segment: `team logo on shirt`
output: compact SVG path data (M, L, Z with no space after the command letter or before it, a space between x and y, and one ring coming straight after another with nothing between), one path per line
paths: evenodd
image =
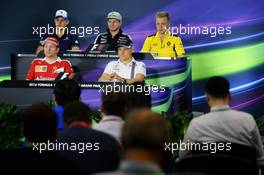
M53 68L53 73L57 73L64 72L64 67L57 68L55 65Z
M100 43L103 44L107 43L107 39L105 38L101 38Z
M47 70L47 66L36 66L35 68L35 72L46 72Z

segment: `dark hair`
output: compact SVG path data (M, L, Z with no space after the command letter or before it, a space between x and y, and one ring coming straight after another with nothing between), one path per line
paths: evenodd
M123 118L123 116L125 112L127 105L127 95L125 93L119 92L112 92L107 94L103 93L101 97L102 103L103 112L107 115L114 115L119 116Z
M219 76L216 76L209 78L207 82L206 83L206 93L207 93L211 96L215 98L224 98L228 96L229 92L230 85L229 84L228 80L223 77Z
M145 86L144 83L145 82L137 82L132 84L134 87L138 87L142 86L142 87L144 90L140 92L127 92L128 100L127 104L129 112L130 111L135 109L146 108L151 109L151 95L149 95L145 93L149 91L149 87Z
M64 79L66 80L61 80L57 81L55 87L54 91L55 99L58 105L63 106L70 102L77 101L79 100L81 92L81 90L76 81L72 80Z
M70 124L73 122L78 121L86 122L86 123L90 124L92 121L91 110L89 106L81 102L77 101L75 101L67 104L64 109L64 122L69 125Z
M121 139L122 145L125 149L138 148L152 151L157 152L163 152L164 150L164 144L169 142L170 138L170 129L168 124L167 121L162 118L160 114L151 112L150 110L144 109L139 109L132 112L127 116L127 120L123 127Z
M37 103L39 104L34 104L30 107L24 111L22 115L24 120L24 132L25 136L29 142L45 142L48 140L53 140L56 138L57 130L57 118L56 114L52 109L52 108L47 105L42 103Z

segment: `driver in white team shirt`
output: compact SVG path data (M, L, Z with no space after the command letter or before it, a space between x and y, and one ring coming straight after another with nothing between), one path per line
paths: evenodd
M136 61L132 56L133 48L133 44L131 40L127 38L123 38L125 39L119 40L118 49L119 60L115 61L112 61L108 63L102 75L99 79L99 81L111 81L124 82L130 84L137 82L143 82L145 77L146 77L146 68L144 63L142 62Z

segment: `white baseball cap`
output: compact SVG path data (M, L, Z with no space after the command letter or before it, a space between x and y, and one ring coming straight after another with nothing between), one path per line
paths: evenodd
M65 19L68 19L68 13L64 10L57 10L55 16L55 18L61 17Z
M111 11L113 12L109 12L107 16L107 19L117 19L121 22L122 21L122 17L120 13L115 11Z

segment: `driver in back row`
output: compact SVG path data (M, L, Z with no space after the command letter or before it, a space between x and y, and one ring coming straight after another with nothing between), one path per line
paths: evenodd
M94 43L95 44L93 48L90 50L100 50L100 46L101 47L104 45L109 45L107 49L105 50L110 51L118 51L118 46L117 48L118 43L124 42L122 41L125 40L131 40L130 36L123 33L121 27L122 21L122 17L120 13L118 12L113 11L107 14L107 21L108 27L107 32L99 34L95 40Z

